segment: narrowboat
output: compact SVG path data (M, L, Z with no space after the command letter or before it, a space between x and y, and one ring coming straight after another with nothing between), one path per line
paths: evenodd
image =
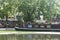
M22 28L21 26L19 27L15 27L15 30L20 31L58 31L56 32L60 31L60 23L56 22L52 23L49 24L47 23L42 24L44 23L38 24L39 23L31 24L25 24L25 26L22 25Z

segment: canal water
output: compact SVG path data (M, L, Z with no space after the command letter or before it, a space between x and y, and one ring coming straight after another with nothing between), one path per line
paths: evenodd
M2 34L4 35L0 35L0 40L60 40L60 35L56 35L48 34L50 35L46 34L5 34L7 35Z

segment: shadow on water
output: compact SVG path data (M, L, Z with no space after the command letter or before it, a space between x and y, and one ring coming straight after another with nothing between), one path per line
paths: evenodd
M0 35L0 40L60 40L60 35L51 35L45 34L47 35L43 34L10 34L8 35Z

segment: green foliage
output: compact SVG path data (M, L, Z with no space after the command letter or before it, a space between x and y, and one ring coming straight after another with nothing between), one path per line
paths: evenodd
M57 17L57 15L60 15L60 1L59 0L0 0L0 16L1 18L4 18L4 16L7 16L7 17L11 15L15 16L16 13L19 12L19 14L22 12L22 14L21 15L19 15L20 16L20 18L18 18L20 20L20 18L23 19L24 21L27 22L27 21L32 21L36 19L39 19L39 16L41 15L40 10L43 14L45 20L49 20L50 21L52 19L52 17ZM23 15L22 14L23 14ZM21 16L22 15L22 16Z
M29 21L33 21L34 19L34 15L33 17L35 10L34 6L31 5L31 3L23 2L18 8L20 13L22 11L24 14L24 18L23 18L25 22Z

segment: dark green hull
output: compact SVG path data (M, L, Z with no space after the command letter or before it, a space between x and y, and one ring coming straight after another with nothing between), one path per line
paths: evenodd
M60 32L60 29L45 29L33 28L15 28L15 30L20 31L49 31L54 32L52 31L59 32Z

